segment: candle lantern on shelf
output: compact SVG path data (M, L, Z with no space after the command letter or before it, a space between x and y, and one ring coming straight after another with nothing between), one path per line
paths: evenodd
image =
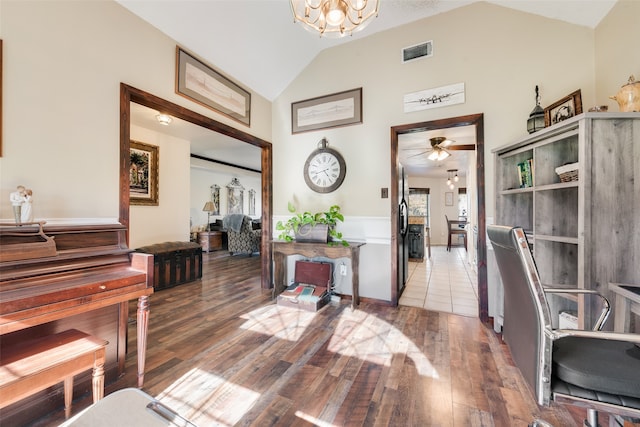
M544 111L540 105L539 88L536 84L535 90L536 96L536 105L532 111L527 121L527 130L530 134L540 130L544 128L545 124Z

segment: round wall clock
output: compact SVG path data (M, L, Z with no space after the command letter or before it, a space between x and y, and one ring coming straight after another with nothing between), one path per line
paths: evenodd
M304 169L304 175L305 181L309 188L318 193L327 193L335 191L343 183L346 173L346 164L344 159L338 151L328 147L328 141L324 137L319 144L319 148L312 152L305 162Z

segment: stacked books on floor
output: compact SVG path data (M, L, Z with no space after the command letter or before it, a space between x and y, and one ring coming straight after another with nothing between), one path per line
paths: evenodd
M317 311L329 302L330 298L330 293L327 287L324 287L311 284L301 283L295 283L290 286L278 296L277 301L278 305L300 308L309 311Z

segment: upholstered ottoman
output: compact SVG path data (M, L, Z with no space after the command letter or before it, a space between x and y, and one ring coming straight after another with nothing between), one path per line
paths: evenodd
M154 289L159 290L190 282L202 278L202 248L198 243L174 241L155 244L137 248L136 252L146 253L154 255Z

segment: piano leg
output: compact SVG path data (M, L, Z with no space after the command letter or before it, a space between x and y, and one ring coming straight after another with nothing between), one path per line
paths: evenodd
M149 296L142 296L138 298L137 313L137 354L138 376L138 388L142 388L144 380L147 334L149 317Z

